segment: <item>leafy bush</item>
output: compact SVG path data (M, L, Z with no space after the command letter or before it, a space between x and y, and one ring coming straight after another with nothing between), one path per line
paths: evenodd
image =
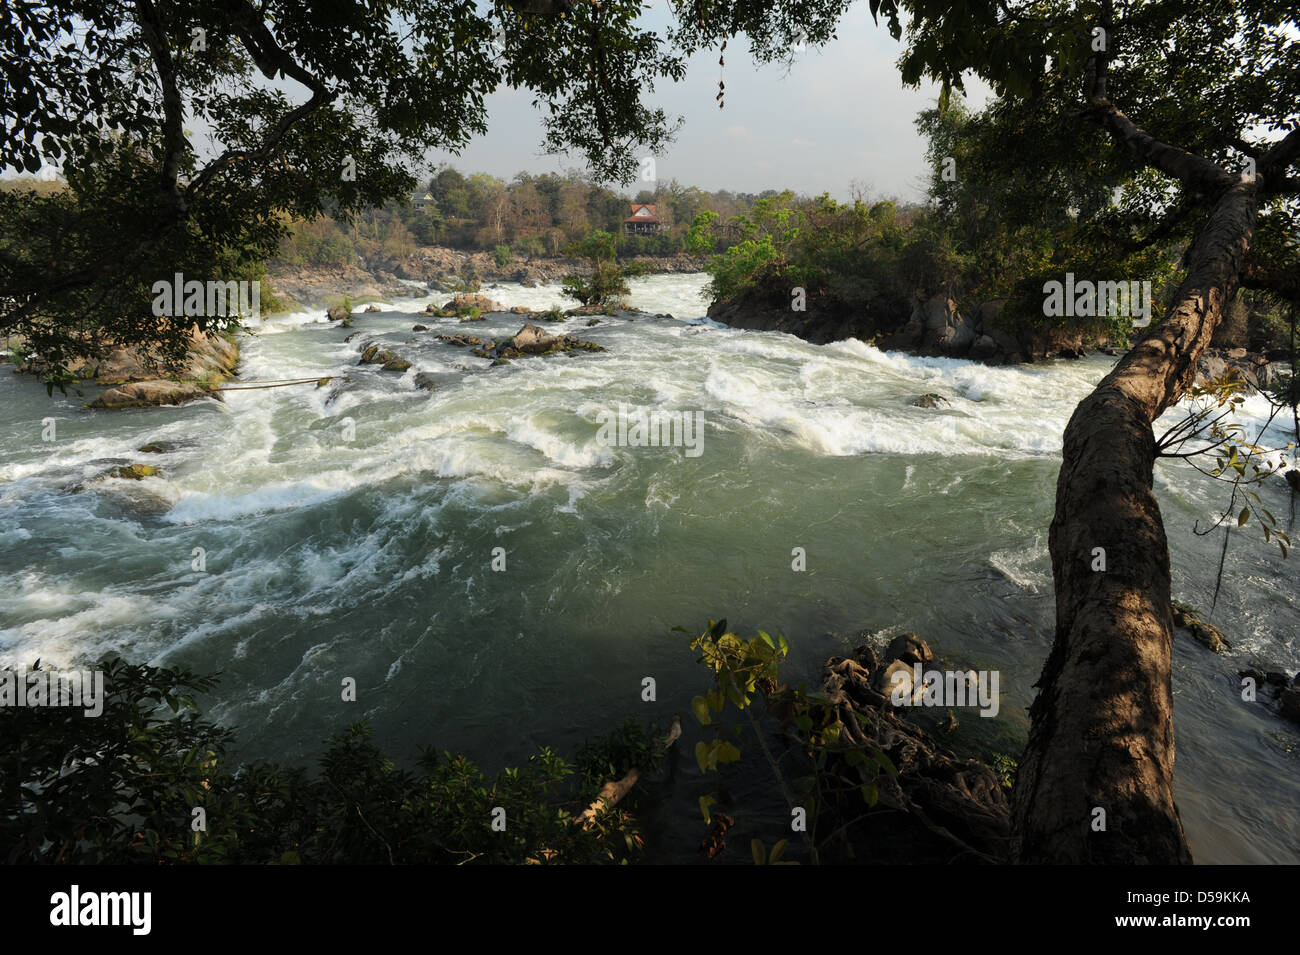
M514 253L509 245L499 244L494 247L493 254L494 263L498 269L503 269L513 261Z
M590 233L584 240L569 246L568 254L587 259L591 264L592 271L590 276L568 275L562 281L563 294L576 299L583 305L607 308L619 307L630 289L627 285L625 271L616 260L614 237L609 233L599 230Z
M234 734L201 719L191 694L212 689L215 678L108 659L101 662L106 700L102 714L94 719L71 707L4 707L0 712L0 843L7 847L6 863L346 863L350 864L620 862L642 844L630 815L616 807L604 809L589 828L574 821L596 795L600 770L625 771L627 759L644 759L649 733L625 725L606 743L596 741L582 750L583 775L550 749L543 748L524 765L487 776L465 755L426 751L414 772L401 769L373 743L364 722L327 741L319 775L274 764L226 767ZM194 829L195 808L206 812L206 829ZM504 809L505 830L493 830L497 807Z

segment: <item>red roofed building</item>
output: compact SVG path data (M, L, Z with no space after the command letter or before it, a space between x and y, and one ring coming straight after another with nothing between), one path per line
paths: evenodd
M656 215L656 206L652 204L643 204L637 203L632 205L632 214L623 221L623 232L627 235L657 235L663 230L665 223L661 218Z

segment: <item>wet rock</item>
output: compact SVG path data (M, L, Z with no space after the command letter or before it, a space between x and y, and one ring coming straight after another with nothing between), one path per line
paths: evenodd
M488 297L478 294L458 294L441 306L442 311L455 313L473 308L478 309L483 312L495 312L504 310L501 305Z
M933 654L925 640L913 633L908 633L893 638L887 646L884 657L886 661L900 660L910 665L917 663L926 665L933 661Z
M580 351L604 351L603 346L567 335L550 336L540 327L528 321L511 339L501 343L477 348L472 352L480 357L499 359L510 359L528 356L543 355Z
M1282 716L1296 723L1300 723L1300 689L1292 688L1284 691L1280 698L1280 711Z
M90 403L89 407L97 409L113 409L170 405L177 405L209 395L210 391L195 382L179 382L161 379L127 383L108 390Z
M461 334L450 335L444 334L440 334L435 337L439 340L458 347L482 347L488 344L478 337Z
M154 466L139 464L132 464L114 467L106 473L105 477L133 480L142 480L148 477L156 477L159 473L159 469Z
M330 306L327 310L327 316L330 321L341 321L350 317L351 313L347 307L341 304Z
M1280 688L1288 688L1292 683L1285 674L1279 671L1269 671L1265 674L1264 681L1270 685Z
M436 379L433 374L426 372L419 372L414 379L414 385L417 390L422 390L431 392L436 390Z
M1174 622L1175 627L1183 629L1204 646L1217 653L1226 653L1231 649L1231 645L1217 628L1201 619L1193 607L1175 601L1172 605Z
M938 394L932 393L926 393L910 401L910 405L923 408L938 408L942 405L951 403L947 399Z
M137 449L140 453L159 454L168 453L180 446L174 442L162 441L164 442L151 442Z
M421 332L429 330L428 326L421 324L416 324L412 326L412 332Z
M372 304L367 306L364 310L367 313L374 313L382 311L377 305Z
M382 370L393 372L404 372L412 367L411 362L393 354L382 366Z

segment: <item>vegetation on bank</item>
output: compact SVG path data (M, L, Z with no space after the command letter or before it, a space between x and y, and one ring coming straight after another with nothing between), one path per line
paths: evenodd
M1123 346L1133 335L1135 315L1118 313L1045 315L1044 284L1074 275L1078 280L1151 282L1151 323L1157 323L1181 277L1179 262L1190 240L1190 225L1170 229L1141 204L1152 188L1150 172L1129 170L1109 155L1105 142L1087 142L1082 150L1064 143L1071 133L1030 103L998 100L981 112L971 112L955 102L921 112L916 124L928 140L929 185L926 203L909 205L857 195L849 202L784 192L757 198L747 209L729 217L705 209L693 221L686 238L687 250L705 257L712 297L722 302L748 301L825 313L869 313L880 317L879 328L894 328L906 321L916 300L938 295L952 298L963 313L973 314L983 302L1001 302L995 324L1019 339L1077 331L1085 338ZM1231 314L1216 333L1216 345L1247 348L1280 359L1289 358L1296 340L1286 299L1269 291L1244 289L1234 300ZM1041 174L1066 162L1069 174ZM1007 150L1012 140L1032 153Z
M646 843L636 817L639 778L653 777L682 728L645 727L631 719L567 759L544 746L523 765L487 774L464 754L426 750L411 769L403 769L377 745L363 722L326 741L318 772L272 763L234 765L235 734L203 719L193 697L216 686L214 677L105 658L103 714L87 719L78 707L0 707L0 841L6 863L503 864L622 862L637 860ZM897 787L901 775L879 738L861 735L879 717L852 708L843 694L816 693L780 682L788 643L761 633L747 640L727 630L726 621L712 622L690 645L710 674L710 684L691 706L705 736L694 745L695 761L704 775L698 791L703 852L711 859L722 852L735 810L716 770L742 758L738 743L753 740L796 820L772 827L791 836L752 846L756 863L837 858L861 841L857 828ZM1002 768L983 771L995 790L1009 786L1008 758L988 753ZM733 711L744 718L737 726L725 722ZM769 741L784 735L780 756ZM915 738L930 757L923 733Z

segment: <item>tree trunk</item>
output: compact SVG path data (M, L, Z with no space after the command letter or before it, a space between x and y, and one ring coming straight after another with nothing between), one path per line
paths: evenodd
M1050 543L1056 594L1057 621L1054 645L1039 680L1040 691L1031 708L1031 728L1013 796L1015 858L1024 863L1191 863L1191 856L1173 798L1174 739L1172 725L1170 571L1166 537L1151 481L1156 452L1152 423L1194 380L1198 361L1236 290L1257 214L1257 185L1243 181L1225 189L1188 253L1188 273L1165 320L1151 330L1077 408L1066 429Z

